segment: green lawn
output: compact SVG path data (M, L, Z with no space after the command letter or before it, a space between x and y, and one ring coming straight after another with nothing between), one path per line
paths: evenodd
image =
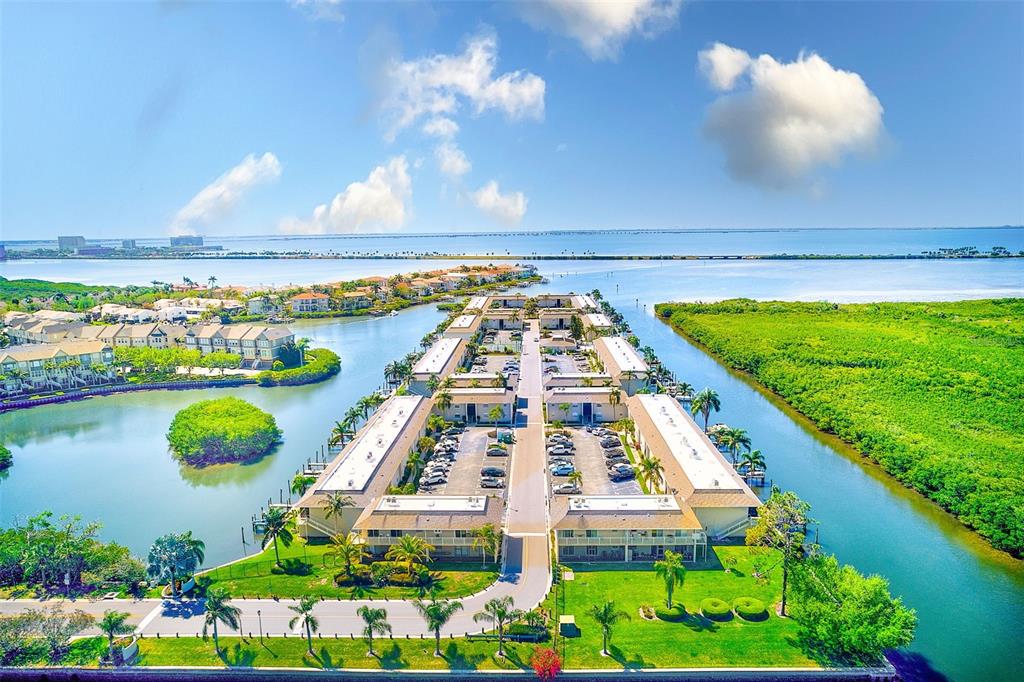
M818 665L804 654L795 642L797 626L792 620L779 618L769 605L769 619L758 622L747 622L735 617L727 622L713 622L699 616L699 603L704 598L717 597L730 602L738 596L753 596L772 606L781 596L781 576L775 575L769 584L761 585L751 576L750 550L743 546L720 546L709 552L709 562L689 569L684 586L676 588L675 601L684 604L691 617L682 622L648 621L640 618L641 605L656 607L665 602L664 584L647 565L642 570L624 570L615 564L567 565L575 574L574 580L563 582L544 605L553 613L574 615L580 637L558 638L558 649L567 668L712 667L753 666L766 667ZM587 613L588 607L613 598L617 607L629 614L630 619L614 626L608 657L601 656L601 630ZM738 561L731 573L725 573L720 561L732 556Z
M330 545L323 543L308 543L298 538L290 547L279 546L281 560L286 572L274 568L274 551L271 545L261 553L230 565L215 569L207 573L215 585L226 588L234 597L297 597L308 595L335 598L412 598L420 596L416 588L388 586L384 587L337 587L332 579L343 567L334 565L323 555ZM457 597L472 594L497 581L498 571L496 564L479 562L459 563L444 562L428 565L438 577L444 597Z

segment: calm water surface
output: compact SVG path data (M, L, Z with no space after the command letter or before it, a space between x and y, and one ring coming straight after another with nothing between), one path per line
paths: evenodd
M931 300L992 296L1024 296L1024 262L1012 261L908 262L863 261L705 262L542 262L540 271L552 281L534 292L601 289L674 372L697 387L712 386L722 395L721 420L745 428L768 457L770 475L779 486L795 490L812 504L826 547L865 572L881 572L921 617L917 640L911 648L911 663L928 675L943 674L955 680L1015 680L1022 663L1020 628L1024 621L1024 567L992 551L948 516L871 469L862 467L843 447L821 436L652 317L653 303L668 300L707 300L726 297L855 300ZM280 451L253 465L196 471L183 470L167 453L164 434L175 411L214 392L157 392L115 397L0 415L0 428L17 462L0 487L0 522L49 508L103 521L105 536L126 543L142 554L157 534L190 527L207 540L210 563L241 555L240 530L252 513L283 487L297 466L321 446L332 424L353 401L380 383L383 364L406 353L442 316L430 306L383 319L296 324L296 331L343 354L342 375L324 384L294 388L227 390L274 412L286 436ZM316 275L301 261L261 261L257 264L219 261L211 272L223 282L254 278L299 281L344 279L349 268L377 267L376 272L416 270L423 262L338 261ZM127 271L114 270L107 279L99 269L111 264L67 261L60 279L121 282ZM165 276L147 273L141 281Z

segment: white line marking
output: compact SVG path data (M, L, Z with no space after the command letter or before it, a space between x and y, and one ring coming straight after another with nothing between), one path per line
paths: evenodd
M163 607L162 602L152 609L139 623L135 630L136 633L141 633L152 621L159 613Z

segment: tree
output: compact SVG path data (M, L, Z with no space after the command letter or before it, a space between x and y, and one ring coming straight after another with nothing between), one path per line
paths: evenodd
M230 604L230 596L224 588L212 587L207 592L205 600L205 608L204 623L202 631L202 636L205 642L208 635L208 629L212 627L212 630L216 653L220 656L218 623L223 623L229 627L237 630L239 626L240 609Z
M413 535L402 535L397 543L391 545L385 555L387 559L400 563L406 563L409 576L413 576L413 568L415 563L423 561L429 561L430 552L434 550L434 546L429 544L421 537Z
M311 345L311 339L304 337L298 339L293 343L298 355L300 366L305 366L306 353Z
M553 680L562 669L562 662L560 657L555 649L549 648L538 648L533 651L530 660L530 665L534 671L538 679L545 681Z
M670 610L673 606L673 596L674 590L677 584L681 587L685 580L686 574L686 569L683 564L681 555L671 550L665 550L664 555L664 559L654 563L654 573L664 581L666 590L666 605Z
M504 631L505 625L519 619L524 615L523 611L514 608L513 599L511 595L499 598L494 598L485 603L483 611L472 616L475 622L487 622L494 625L498 635L498 657L504 657Z
M351 431L352 423L345 420L340 421L336 421L329 437L328 444L331 446L343 445L346 438L350 435Z
M150 576L160 580L168 579L173 596L178 597L177 581L195 571L201 562L204 546L202 542L191 536L190 532L183 534L167 534L156 539L149 550L147 571Z
M568 421L568 417L572 406L570 403L565 402L558 404L558 409L562 412L564 420Z
M337 534L331 537L331 545L325 552L325 558L329 558L336 565L338 561L343 561L346 575L351 577L353 564L359 565L366 554L365 547L353 532L346 535Z
M582 489L583 476L581 471L577 469L570 473L567 478L567 482L574 485L579 489Z
M453 405L453 398L451 393L445 389L436 394L435 403L442 412L446 411Z
M297 615L290 620L288 627L293 630L300 622L305 631L307 640L307 649L309 654L313 654L312 641L312 634L318 630L319 624L318 619L312 614L313 610L319 599L314 596L307 595L301 597L297 605L289 606L289 610L293 611Z
M114 641L116 637L128 634L132 632L134 628L127 623L130 613L121 611L109 610L104 611L103 617L97 622L97 628L108 638L108 658L111 663L115 663Z
M809 650L827 659L873 664L881 658L885 650L906 646L913 640L917 619L915 611L904 606L901 599L891 597L886 579L876 575L865 577L850 566L840 564L834 556L814 553L797 566L793 576L793 616L800 626L800 639Z
M497 563L501 540L501 534L492 523L487 523L472 530L473 538L472 548L481 548L482 556L482 562L485 562L487 554L493 554L495 563Z
M717 392L710 388L704 388L693 397L690 408L693 415L702 414L704 421L704 431L707 433L710 416L712 410L718 412L721 408L721 404Z
M504 417L505 410L503 406L499 404L495 404L488 412L488 419L492 422L496 424L500 422Z
M300 472L294 475L290 485L290 492L298 496L302 496L312 484L316 482L316 477L304 474Z
M760 450L755 449L746 453L740 460L739 465L741 468L745 467L748 473L756 471L764 471L766 467L766 463L765 458Z
M618 388L614 388L613 390L609 392L609 405L615 406L621 404L621 392Z
M659 488L661 483L664 472L664 467L660 459L651 455L643 454L637 464L637 466L643 479L652 490Z
M808 515L811 507L792 492L781 492L777 487L773 487L769 499L759 507L756 523L746 532L746 545L768 547L776 550L780 553L783 577L780 615L785 616L786 612L789 573L793 565L804 556L804 544L807 525L812 522ZM757 572L763 576L775 566L760 565Z
M376 656L373 647L373 639L375 635L382 635L390 634L392 630L391 626L387 621L387 613L385 609L381 608L371 608L365 605L358 608L357 613L362 619L364 623L362 634L368 645L368 656Z
M608 600L603 603L592 605L587 612L589 616L597 622L601 629L602 633L602 654L606 656L610 655L608 651L608 644L610 640L613 626L621 620L630 620L629 614L616 608L615 601Z
M746 431L740 428L729 428L721 430L718 434L718 441L727 447L731 455L731 459L734 466L736 466L737 462L738 453L740 449L750 450L751 445L751 441Z
M437 391L440 385L440 381L437 374L431 374L427 381L427 385L428 391L432 394Z
M433 600L426 602L418 599L413 602L414 606L426 622L428 629L433 631L435 636L435 657L441 657L440 642L440 631L448 622L455 613L463 608L462 603L456 600L448 601L441 601Z
M34 623L37 630L47 647L49 658L52 663L58 663L68 651L71 638L77 635L83 630L94 623L94 618L90 615L81 610L65 612L58 606L53 606L46 610L29 610L29 621Z
M508 377L502 372L499 370L491 381L491 386L495 388L506 388L508 384Z
M217 282L218 281L216 276L211 275L207 280L208 284L208 289L213 289Z
M570 337L577 342L579 342L583 340L585 332L583 324L579 316L574 314L570 318Z
M336 492L328 494L324 507L324 516L329 519L334 518L334 528L336 534L338 530L337 520L342 517L344 510L356 506L352 497Z
M273 542L276 565L280 566L280 560L278 543L279 539L285 547L289 547L294 538L291 528L291 523L290 513L279 507L270 507L264 514L264 533L261 543L261 548L265 548L269 542Z

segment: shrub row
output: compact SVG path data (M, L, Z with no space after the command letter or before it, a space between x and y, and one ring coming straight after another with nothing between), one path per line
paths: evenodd
M307 384L322 381L340 372L340 357L335 353L327 349L313 349L306 352L308 361L304 366L278 371L268 370L262 372L256 377L260 386L283 386Z
M702 615L711 620L718 621L728 621L734 613L745 620L757 621L767 619L766 605L761 600L749 597L737 597L731 605L724 600L712 597L700 601L700 608Z

